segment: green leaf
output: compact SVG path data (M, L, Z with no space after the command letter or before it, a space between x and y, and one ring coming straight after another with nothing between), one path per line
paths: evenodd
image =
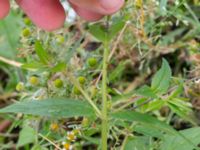
M143 86L137 90L136 89L136 94L143 96L152 98L156 98L157 97L153 90L149 87L149 86L145 85Z
M109 81L112 82L113 82L119 79L122 75L124 70L125 70L125 66L127 62L125 60L124 62L120 62L114 70L110 73L109 77Z
M167 11L166 12L167 2L169 0L160 0L160 11L162 15L165 15Z
M35 44L35 49L36 53L38 56L40 60L43 64L48 64L50 56L48 54L43 47L40 41L36 41Z
M182 138L179 136L175 135L171 136L173 135L166 135L164 138L164 139L161 146L160 150L193 150L197 148L194 146L193 146L186 141ZM192 141L193 141L194 144L197 145L200 143L200 127L194 127L196 128L192 128L180 131L180 133Z
M148 112L149 111L153 111L161 109L161 107L163 107L166 103L164 100L160 99L156 99L152 101L147 104L147 108L146 111Z
M146 136L156 137L161 139L162 137L163 139L164 133L163 135L162 131L160 131L147 125L143 124L139 124L135 126L134 125L134 129L133 127L134 131L135 131L142 134Z
M65 118L79 116L90 116L94 115L94 111L93 110L89 104L85 102L77 100L62 99L58 99L54 98L56 99L37 100L27 101L23 102L19 102L11 105L5 108L1 109L0 108L0 113L19 113L35 115L41 116L45 116L59 118Z
M104 27L99 24L94 24L89 27L89 32L97 39L102 42L106 42L108 39L107 37L107 33L105 27Z
M125 24L125 23L124 19L119 19L121 20L117 20L117 22L116 22L110 27L109 34L109 40L111 40L121 31Z
M17 58L17 47L18 47L21 29L21 15L19 13L12 10L7 17L2 20L0 20L0 52L0 56L2 56L13 59L13 58Z
M125 23L124 19L120 19L118 20L113 24L108 28L110 29L106 29L106 27L99 24L99 23L91 25L89 28L89 32L97 39L102 42L110 41L111 40L117 35L119 31L121 31L125 24Z
M153 117L147 114L143 114L138 112L130 111L121 111L123 112L119 112L112 114L112 116L115 120L116 119L126 120L131 122L135 121L149 126L155 128L155 129L163 131L169 134L176 134L176 131L170 126L165 123L160 121Z
M121 112L113 113L112 116L113 119L117 119L124 120L132 122L135 121L148 126L164 132L168 134L169 135L173 135L178 136L184 140L189 144L192 146L194 146L194 143L185 136L178 132L170 126L167 124L161 121L160 121L153 117L147 114L143 114L138 112L128 111L123 111Z
M63 62L59 63L52 68L51 67L51 72L54 73L62 71L66 69L67 65L66 63L61 63Z
M171 69L168 63L165 59L163 59L162 66L160 70L155 74L152 80L151 87L154 91L162 94L163 93L167 92L168 89L170 84L170 79L172 75Z
M19 147L24 146L28 144L33 143L35 142L37 137L36 135L36 131L32 128L28 126L25 126L20 132L19 137L18 144L17 142L17 147Z
M183 106L184 102L182 104L177 101L172 101L172 100L167 103L167 104L170 109L179 116L184 119L188 121L194 125L197 125L197 123L196 123L194 118L191 117L191 115L192 109L189 107L185 105L184 104Z
M35 145L30 149L33 150L48 150L48 149L39 145Z
M151 148L150 145L151 147L150 138L148 137L143 136L139 137L129 137L124 148L124 150L149 150Z
M47 66L40 62L38 62L34 61L34 62L27 63L22 65L22 68L27 69L43 69L47 67Z

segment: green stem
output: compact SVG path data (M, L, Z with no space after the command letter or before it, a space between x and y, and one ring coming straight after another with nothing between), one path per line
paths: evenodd
M103 116L102 115L100 110L99 109L89 96L83 89L78 82L72 75L68 73L68 75L70 79L73 83L80 91L86 99L96 112L99 117Z
M108 62L107 62L108 60L109 46L108 42L104 42L104 50L103 63L102 78L103 78L102 81L102 133L101 137L102 143L102 150L107 150L107 140L108 128L108 124L107 107L107 68Z

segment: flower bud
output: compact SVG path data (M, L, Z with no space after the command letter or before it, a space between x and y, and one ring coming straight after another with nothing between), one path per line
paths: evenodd
M91 67L95 67L97 64L97 59L95 58L89 58L88 61L88 65Z
M16 90L19 92L23 91L24 89L24 83L23 82L19 82L16 86Z
M63 81L60 79L56 79L54 82L54 86L57 88L62 88L63 86Z
M31 36L30 35L30 30L27 28L26 28L22 31L22 35L25 37Z
M39 84L39 80L38 77L34 76L33 76L29 78L29 83L34 86L38 85Z
M78 77L78 80L81 85L85 84L86 80L86 78L82 76Z

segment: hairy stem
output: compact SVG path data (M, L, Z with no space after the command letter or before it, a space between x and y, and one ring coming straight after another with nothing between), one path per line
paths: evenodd
M109 46L108 42L104 42L104 50L103 63L102 78L103 76L102 83L102 133L101 137L102 143L102 150L107 150L107 142L108 128L108 124L107 107L107 72L108 58Z

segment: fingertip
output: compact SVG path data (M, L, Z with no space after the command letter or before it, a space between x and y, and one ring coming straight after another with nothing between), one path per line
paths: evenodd
M78 15L82 18L88 21L97 21L104 17L103 15L98 13L87 10L88 9L81 8L71 3L70 3L73 8Z
M99 0L99 2L101 6L105 11L106 16L108 14L112 14L116 12L120 9L121 9L121 8L124 4L125 1L123 0Z
M65 21L66 16L65 11L59 0L16 0L16 1L23 10L32 21L35 24L39 27L47 31L52 31L62 27Z
M92 16L94 14L92 13L101 14L102 16L106 15L109 15L114 13L118 11L123 5L124 4L124 0L83 0L85 1L81 0L68 0L70 3L76 6L80 9L84 10L91 13Z
M1 0L0 7L0 19L2 19L8 15L10 9L10 5L9 0Z

